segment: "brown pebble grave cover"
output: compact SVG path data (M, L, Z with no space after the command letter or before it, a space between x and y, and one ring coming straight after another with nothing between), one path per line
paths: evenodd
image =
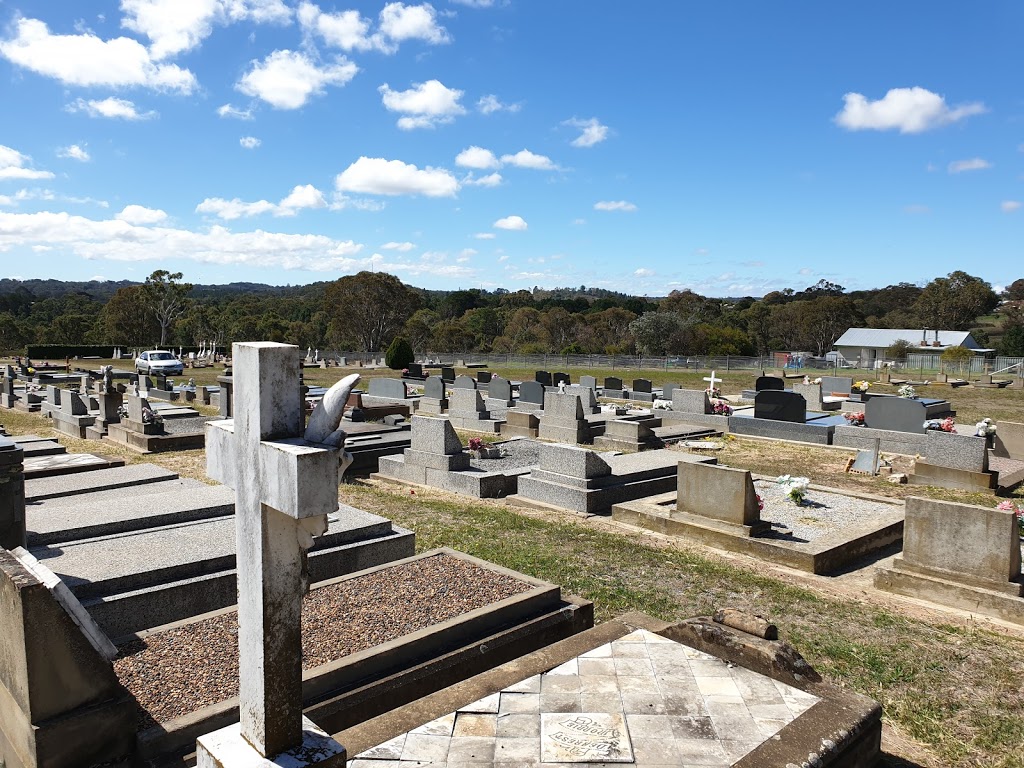
M447 620L532 589L532 585L443 553L310 591L304 600L302 612L302 667L307 670ZM233 611L123 644L113 666L121 682L135 697L139 705L138 722L141 730L238 695L237 617Z

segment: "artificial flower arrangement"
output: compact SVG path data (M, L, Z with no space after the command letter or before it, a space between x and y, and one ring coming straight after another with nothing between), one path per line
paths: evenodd
M856 390L861 393L866 392L870 387L870 382L865 380L861 380L854 383L852 389Z
M995 507L1000 510L1014 512L1018 525L1020 536L1024 537L1024 504L1017 504L1010 500L1004 500Z
M951 433L955 432L955 421L952 417L948 417L942 420L936 419L925 420L923 427L927 430L933 430Z
M900 386L898 390L898 396L904 398L915 398L917 395L915 388L909 384L905 384Z
M503 455L502 448L486 443L483 439L476 437L468 439L468 450L478 458L499 458Z
M782 487L790 500L799 505L803 504L810 484L809 478L805 477L793 477L787 474L776 479L776 483Z
M712 399L716 399L721 397L721 392L720 388L716 387L708 387L707 391L708 397Z
M975 426L975 436L988 437L994 435L996 432L996 425L992 419L986 417L980 421Z
M764 508L764 500L759 494L755 494L757 501L759 512L763 512Z
M857 411L855 412L844 412L844 417L850 426L865 426L865 413L862 411Z
M716 399L712 403L712 414L728 416L732 414L733 410L730 404L723 400Z

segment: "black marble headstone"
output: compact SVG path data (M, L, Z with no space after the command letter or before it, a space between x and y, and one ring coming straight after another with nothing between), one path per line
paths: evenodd
M634 379L632 383L632 390L636 392L645 393L652 393L652 382L649 380L640 378L642 379Z
M445 381L452 384L455 380L456 376L454 368L448 367L441 367L441 378Z
M806 400L802 395L792 392L776 390L762 390L755 395L754 417L768 420L801 423L806 423Z
M455 378L453 385L454 388L477 389L477 383L475 379L465 375L460 375Z
M552 378L550 372L546 371L539 370L535 372L535 381L545 386L552 386Z
M407 396L406 384L403 380L390 378L375 377L369 379L369 395L376 397L399 399L405 399Z
M507 402L512 400L512 390L511 383L507 380L500 376L493 376L488 383L488 397L494 399Z
M871 428L913 433L922 433L926 431L924 424L927 418L925 404L915 399L896 397L871 397L865 404L865 426Z
M484 384L489 383L492 379L492 372L484 370L478 370L476 373L476 378L478 383L482 383Z
M525 381L519 385L519 403L530 403L539 407L543 407L544 397L544 384L536 381L533 382Z
M621 391L623 388L621 379L617 377L606 377L604 383L604 390L610 390Z
M411 378L423 378L423 373L421 364L417 363L409 363L407 367L408 373L407 375Z
M782 378L771 376L759 376L755 381L755 391L759 392L764 391L785 390L785 382Z
M571 384L571 378L569 374L562 372L555 372L552 376L552 385L556 386L562 382L563 382L567 385Z
M596 389L597 385L597 381L595 377L587 375L582 375L579 380L580 387L588 387L592 389Z
M440 376L430 376L425 380L424 387L424 396L428 398L443 400L446 396L445 383Z

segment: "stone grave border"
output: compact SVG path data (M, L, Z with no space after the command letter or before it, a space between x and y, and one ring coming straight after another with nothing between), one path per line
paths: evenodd
M684 539L688 541L750 556L819 575L833 572L861 558L883 550L902 541L904 524L904 505L899 500L812 484L810 490L832 493L892 505L894 510L892 517L879 524L858 526L851 533L827 535L804 546L796 546L782 539L749 537L729 530L710 519L706 521L695 520L693 515L687 515L685 520L670 517L676 502L676 490L636 501L614 504L611 518L617 522ZM754 481L774 481L774 477L752 474Z
M402 559L313 584L310 591L361 577L392 567L444 554L533 585L533 589L303 672L304 713L326 731L335 731L447 687L500 664L593 627L593 603L573 596L561 596L561 587L448 548L438 548ZM137 734L139 758L146 759L192 751L197 736L238 721L238 696L156 725ZM117 639L119 644L236 611L235 605Z

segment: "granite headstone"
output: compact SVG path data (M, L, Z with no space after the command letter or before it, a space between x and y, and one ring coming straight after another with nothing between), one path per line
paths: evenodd
M806 401L804 397L796 393L779 390L760 390L755 397L754 414L755 418L796 423L806 423Z

